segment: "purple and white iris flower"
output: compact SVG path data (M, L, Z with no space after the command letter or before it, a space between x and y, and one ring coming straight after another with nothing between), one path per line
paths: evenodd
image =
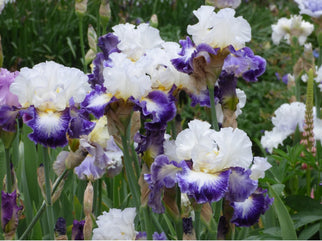
M99 179L106 173L110 178L116 175L122 170L122 158L123 154L122 150L118 147L114 141L113 137L109 135L107 127L107 119L105 115L98 120L94 129L86 136L80 136L80 147L86 150L88 154L80 165L75 168L74 170L76 174L80 179L93 181ZM62 157L67 155L62 155Z
M277 110L276 109L272 118L272 122L274 126L271 131L265 131L261 139L261 144L270 154L273 150L273 148L277 148L280 144L282 145L284 140L289 136L294 133L298 126L300 132L304 132L305 110L305 104L300 102L294 102L290 104L286 103L281 105ZM322 122L321 119L317 118L315 113L316 111L314 106L313 109L313 126L314 126L313 130L314 136L316 140L322 140L321 126Z
M178 134L176 140L166 140L164 144L164 154L157 156L151 167L151 173L145 175L145 179L148 183L151 190L148 203L154 212L160 213L164 211L162 201L163 189L172 187L177 183L182 193L186 193L190 197L195 199L197 203L215 202L225 198L233 203L241 204L257 192L258 184L257 177L262 177L262 172L266 170L258 166L258 157L254 161L256 164L253 169L258 171L252 175L252 170L250 169L253 159L251 148L252 144L249 138L245 132L237 128L223 128L219 131L212 130L209 123L198 120L194 120L188 123L189 127ZM264 209L257 209L260 213ZM240 216L237 212L236 216Z
M322 5L320 0L295 0L295 1L298 5L300 9L300 14L305 14L310 16L314 18L318 18L322 16Z
M77 105L83 101L86 95L90 90L90 86L88 82L88 77L81 71L75 68L66 67L52 61L47 61L36 65L32 68L22 68L19 75L15 79L10 87L10 91L17 96L22 109L28 109L22 112L28 115L28 118L25 118L27 125L31 127L34 131L28 136L31 140L37 143L54 148L58 146L65 146L67 143L67 136L70 126L70 122L72 118L70 112L72 105ZM89 131L93 126L90 122L84 121L83 124L92 126L86 129Z
M16 119L19 112L18 108L20 107L17 96L10 92L10 86L14 81L14 79L18 76L19 72L18 71L12 72L11 72L4 68L0 68L0 127L6 131L14 132L16 129Z
M94 67L93 73L90 77L94 90L87 96L82 104L83 107L98 118L105 114L108 107L112 102L122 101L130 106L135 106L135 108L141 111L143 117L148 118L152 117L152 121L148 125L159 128L165 128L166 122L173 118L176 110L174 100L169 93L172 89L174 84L180 82L184 75L176 70L171 64L170 60L175 54L171 53L173 49L180 49L175 43L165 43L161 38L158 30L146 24L141 24L137 26L127 23L117 25L112 28L115 31L99 38L99 46L103 52L98 54L96 59L93 61Z

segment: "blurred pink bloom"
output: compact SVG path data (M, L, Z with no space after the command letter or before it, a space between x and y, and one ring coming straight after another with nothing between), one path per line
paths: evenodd
M5 105L14 106L19 107L20 105L18 101L18 97L10 92L9 89L10 85L13 83L15 78L19 73L18 71L12 72L11 72L4 68L0 68L0 106Z

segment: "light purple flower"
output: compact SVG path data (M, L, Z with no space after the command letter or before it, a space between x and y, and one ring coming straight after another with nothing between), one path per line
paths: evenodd
M6 105L10 106L14 106L19 107L20 105L18 101L18 97L14 94L9 91L10 86L14 81L14 79L19 75L19 71L11 72L4 68L0 68L0 106Z
M305 14L315 18L318 18L322 16L322 5L320 0L295 0L296 4L297 2L300 9L300 14Z

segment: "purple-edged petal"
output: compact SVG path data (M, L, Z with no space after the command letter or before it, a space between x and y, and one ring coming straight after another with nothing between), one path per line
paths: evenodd
M77 221L79 220L74 220L73 223L72 231L72 235L71 239L74 240L84 240L84 236L83 232L85 221L86 220Z
M250 197L243 202L235 202L231 203L231 205L234 209L234 213L232 218L231 221L233 223L237 225L235 226L250 226L258 222L260 215L265 213L271 204L272 206L273 198L268 198L270 197L266 194L267 190L263 190L259 188L250 196Z
M90 121L89 118L88 113L83 109L71 108L70 111L71 118L69 127L68 132L70 138L78 138L82 135L86 135L90 133L93 129L95 127L95 123Z
M0 106L0 128L1 128L6 131L13 132L17 131L16 130L16 119L19 113L19 109L13 106L3 105L4 106Z
M161 91L157 90L149 93L147 97L143 98L140 102L134 99L131 100L136 104L135 110L140 110L143 116L146 118L153 119L150 121L145 123L145 127L150 130L157 129L159 130L165 128L168 121L172 120L175 116L176 112L176 108L174 100L168 95Z
M16 202L17 198L16 190L11 193L7 193L3 191L1 193L1 225L2 229L5 233L14 232L18 224L19 212L23 207L21 206L18 207Z
M94 164L95 158L95 157L88 155L79 166L77 166L74 170L75 174L77 175L79 179L84 180L89 180L93 181L98 179L102 177L105 174L106 170L105 168L100 168Z
M112 95L106 94L106 88L98 85L96 85L94 90L86 96L84 100L81 104L81 107L93 114L96 118L100 118L104 115L105 109L108 104L112 99Z
M67 140L66 136L69 125L70 118L69 109L67 107L64 111L58 112L43 112L36 109L32 107L28 108L33 111L33 118L25 123L32 128L33 132L29 134L29 138L37 144L38 143L50 147L54 148L60 146L64 146L67 144Z
M251 82L255 82L259 79L257 78L264 73L266 68L266 60L258 55L254 55L253 51L250 48L246 47L236 51L231 45L229 48L231 54L226 57L223 68L226 72L230 73L234 73L236 77L243 77L247 81Z
M234 167L232 168L231 169L231 173L229 179L229 184L228 191L225 196L225 198L233 202L242 202L246 200L256 189L258 185L258 182L250 178L251 171L250 169L246 170L240 167Z
M220 200L228 190L229 178L231 170L227 170L219 173L213 174L205 173L191 170L186 164L182 166L182 171L177 174L178 182L181 192L190 195L195 198L195 200L199 203L214 202Z
M181 164L173 161L169 161L168 157L164 155L159 155L155 160L151 166L151 174L145 174L144 179L149 185L150 191L148 204L152 209L155 213L160 213L164 212L165 208L162 204L162 200L163 190L164 187L169 188L173 187L177 181L176 176L177 172L181 170Z
M106 59L108 58L111 53L116 52L120 52L120 51L117 47L117 46L120 41L117 36L112 33L108 33L98 38L98 46L102 51Z
M186 40L179 40L180 45L181 43L182 48L180 52L178 54L183 57L179 57L171 60L172 63L177 70L184 73L191 74L193 71L193 66L192 61L195 56L197 51L194 44L190 38L191 37L187 37Z

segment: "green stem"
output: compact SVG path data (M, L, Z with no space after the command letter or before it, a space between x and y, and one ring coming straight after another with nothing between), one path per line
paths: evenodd
M151 216L149 209L149 208L146 204L145 206L141 206L141 209L143 213L144 222L145 226L145 230L147 235L147 240L152 240L152 230L153 232L152 228L151 224L152 224L150 220Z
M49 239L54 239L54 215L52 202L51 198L51 194L50 175L50 163L49 152L49 148L44 148L43 152L44 158L45 179L46 196L47 210L46 209L47 214L49 231Z
M216 113L215 105L214 92L214 86L210 84L208 84L209 95L211 108L210 107L211 115L211 123L214 130L218 131L219 129Z
M296 101L300 101L301 94L300 85L300 76L296 78L295 81L295 93Z
M102 179L99 179L98 182L98 196L97 211L97 216L101 214L102 200Z
M6 189L7 193L11 193L12 189L12 182L11 169L10 165L11 161L10 160L10 156L9 149L6 148L5 150L6 158Z
M38 220L41 216L45 209L46 205L46 201L44 200L42 203L41 207L39 209L36 214L33 218L31 222L27 228L24 232L19 239L20 240L24 240L29 233L32 229ZM60 183L64 177L68 170L66 169L56 180L53 186L53 189L51 194L52 196L55 192Z
M195 209L195 220L194 224L196 236L197 241L198 240L200 240L200 221L201 211L201 207L199 207Z
M82 58L83 70L86 74L87 72L87 65L85 63L85 48L84 44L83 27L83 17L80 15L78 15L79 21L79 31L80 43Z
M140 189L139 189L137 180L135 176L129 151L130 151L129 147L130 137L130 129L131 125L129 122L125 136L121 135L123 148L124 162L125 168L128 179L129 186L137 208L139 208L140 204Z
M319 118L320 118L320 108L321 94L318 86L315 82L314 86L315 84L314 89L314 93L316 112L316 117Z

